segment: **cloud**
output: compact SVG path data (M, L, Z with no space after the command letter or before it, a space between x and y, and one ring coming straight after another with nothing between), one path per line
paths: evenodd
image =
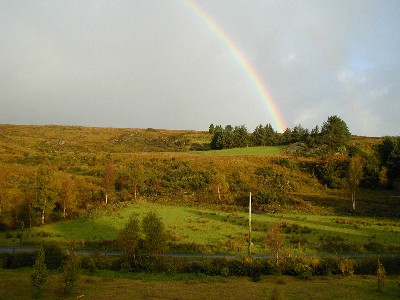
M210 123L239 125L244 123L251 131L259 124L272 123L273 119L251 81L224 44L184 3L173 1L46 1L0 2L0 41L2 48L0 59L0 118L4 123L61 124L124 127L157 127L175 129L207 129ZM397 134L400 109L398 103L400 71L400 37L398 32L400 3L396 1L312 1L291 2L283 1L261 1L255 2L197 0L198 5L218 24L244 54L269 90L288 126L293 127L299 123L308 128L319 125L331 115L337 114L350 124L353 133L374 135Z

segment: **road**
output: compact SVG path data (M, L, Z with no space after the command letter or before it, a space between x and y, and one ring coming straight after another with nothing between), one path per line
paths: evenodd
M307 257L336 257L354 258L369 257L393 257L391 256L399 257L400 253L340 253L336 254L332 253L320 253L316 254L300 254ZM205 258L238 258L243 257L243 255L221 254L196 254L174 253L170 253L159 255L166 257L182 257ZM75 249L74 251L79 254L86 255L97 254L107 256L119 256L123 253L121 251L117 251L80 249ZM0 246L0 253L32 252L35 251L36 247L24 246ZM272 257L268 254L255 254L251 256L256 259L264 259ZM70 251L69 249L65 249L66 253Z

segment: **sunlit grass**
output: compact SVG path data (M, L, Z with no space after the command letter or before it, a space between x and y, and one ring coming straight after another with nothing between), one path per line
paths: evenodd
M174 243L189 243L209 246L207 251L218 252L227 252L239 254L245 254L247 250L248 238L248 213L244 211L228 212L216 209L199 208L157 204L141 201L131 204L124 204L118 208L110 205L107 209L94 212L87 218L82 218L50 224L45 226L13 231L6 233L0 233L0 245L17 245L37 242L43 240L50 240L66 245L72 241L79 242L83 245L87 242L115 239L119 231L127 221L130 215L134 214L141 219L148 212L153 211L160 215L165 223L166 229ZM263 242L266 232L277 222L283 222L288 229L283 228L287 251L312 253L321 252L318 248L322 240L328 236L338 236L347 242L364 244L371 242L392 245L399 245L400 223L393 220L362 217L323 216L317 215L285 214L252 214L252 237L254 253L269 253L263 246ZM301 241L300 245L294 242L296 240Z

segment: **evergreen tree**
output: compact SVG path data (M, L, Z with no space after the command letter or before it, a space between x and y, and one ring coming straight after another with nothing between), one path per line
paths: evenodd
M342 119L337 116L329 116L326 122L324 122L320 132L321 142L327 145L330 149L335 150L342 146L344 146L349 142L351 138L351 134L346 123Z
M236 126L233 130L233 140L232 147L238 147L236 148L244 147L248 146L248 143L249 137L247 129L244 124L240 126Z

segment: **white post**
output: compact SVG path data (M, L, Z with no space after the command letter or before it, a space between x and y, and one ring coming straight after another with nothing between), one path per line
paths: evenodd
M251 193L250 191L249 200L249 237L248 252L248 256L252 255L251 254L251 226L252 218L251 213L252 209L251 205L252 207L252 200Z

